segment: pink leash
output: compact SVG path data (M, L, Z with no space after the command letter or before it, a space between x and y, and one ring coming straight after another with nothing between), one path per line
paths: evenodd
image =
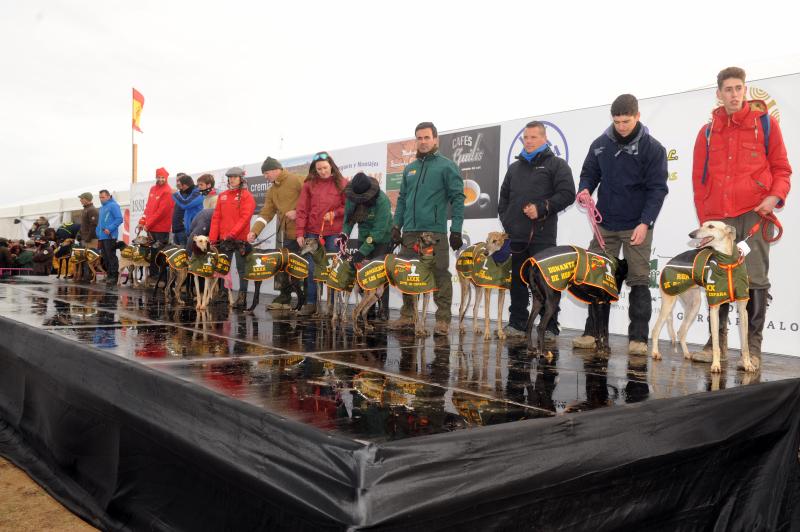
M605 253L606 250L605 243L603 238L599 229L599 225L602 221L602 215L597 209L594 201L588 192L583 191L576 196L579 207L583 209L587 212L587 216L595 238Z

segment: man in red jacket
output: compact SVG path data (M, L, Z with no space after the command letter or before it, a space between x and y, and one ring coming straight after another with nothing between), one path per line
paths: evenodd
M219 195L216 208L212 217L209 239L213 244L226 239L246 241L250 226L251 219L255 211L256 204L244 178L244 171L238 167L232 167L226 173L228 180L228 189ZM235 261L239 279L239 294L234 308L245 308L248 282L244 277L245 267L245 258L238 253L234 253L235 258L229 257Z
M760 360L761 348L769 288L769 243L764 237L764 232L771 238L774 227L764 222L763 217L771 214L776 207L782 207L790 188L791 169L779 124L769 113L766 104L759 100L746 101L745 71L737 67L729 67L718 73L716 96L723 104L712 112L711 123L703 126L697 136L694 149L693 172L694 201L700 223L710 220L719 220L736 228L737 241L743 241L758 224L766 228L763 233L760 227L747 241L750 250L745 259L750 285L748 306L748 341L751 359ZM729 305L720 306L720 338L726 341ZM693 360L711 362L710 338L702 352L693 354Z
M163 245L167 244L171 228L172 214L174 206L171 187L167 183L168 171L163 167L156 170L156 184L151 187L144 213L137 226L137 233L143 229L147 231L155 240ZM154 283L159 273L158 267L153 263L150 268L150 274L149 283Z

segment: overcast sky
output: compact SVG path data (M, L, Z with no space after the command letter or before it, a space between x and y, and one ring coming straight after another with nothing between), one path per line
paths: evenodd
M608 103L623 91L646 97L710 86L720 68L734 64L744 67L752 79L800 71L797 17L787 2L471 2L467 1L333 2L70 1L0 0L0 156L1 204L32 202L37 195L125 182L131 175L131 87L137 88L146 98L139 135L139 180L151 179L157 167L191 173L262 160L267 155L282 157L412 136L415 123L431 119L443 130Z

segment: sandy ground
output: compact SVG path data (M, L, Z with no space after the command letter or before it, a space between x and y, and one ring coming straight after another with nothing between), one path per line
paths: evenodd
M0 457L0 531L29 532L51 531L66 532L96 530L64 507L33 481L22 471L4 459Z

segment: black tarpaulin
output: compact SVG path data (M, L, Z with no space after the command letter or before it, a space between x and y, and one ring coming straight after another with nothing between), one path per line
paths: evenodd
M16 463L75 512L102 529L169 530L363 530L619 530L789 530L799 527L800 473L800 380L788 380L577 414L511 423L378 444L366 444L330 435L108 353L0 317L0 453Z

